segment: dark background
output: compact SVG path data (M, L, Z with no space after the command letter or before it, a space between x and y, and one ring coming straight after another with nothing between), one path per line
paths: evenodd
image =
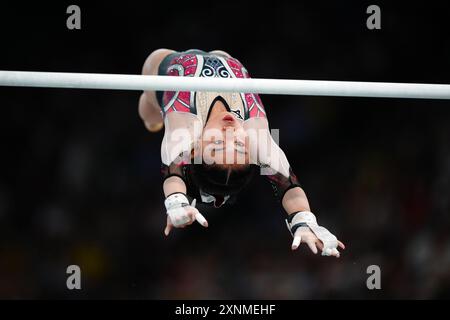
M165 216L160 173L160 146L162 134L147 133L136 111L140 92L22 88L0 88L0 299L47 298L253 299L382 298L450 298L450 127L449 101L285 96L262 96L272 128L280 128L280 143L308 195L317 219L348 246L340 259L315 256L305 247L291 253L291 237L285 225L282 208L277 204L267 183L257 179L234 207L205 213L210 225L207 231L196 225L164 237ZM225 50L245 64L253 77L439 83L450 83L449 7L434 1L385 3L364 1L226 2L103 2L81 1L46 4L5 1L0 8L0 70L53 71L138 74L146 57L156 48ZM78 3L82 12L82 31L69 31L66 27L66 7ZM381 5L383 29L371 31L366 28L366 8L371 4ZM66 266L78 264L82 271L82 291L66 290ZM366 287L366 267L379 264L382 272L382 290L369 291Z

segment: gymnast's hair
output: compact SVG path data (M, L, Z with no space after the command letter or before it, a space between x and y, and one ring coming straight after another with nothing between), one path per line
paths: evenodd
M190 166L190 176L193 183L200 189L208 194L226 196L226 195L235 196L249 185L257 170L257 165L230 165L208 164L195 164Z

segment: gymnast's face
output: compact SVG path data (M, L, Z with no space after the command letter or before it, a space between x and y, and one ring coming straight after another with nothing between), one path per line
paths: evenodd
M233 113L227 111L225 107L221 108L217 108L215 112L212 112L206 125L203 130L202 142L203 158L203 162L207 164L215 164L228 166L249 164L248 137L242 125L242 121L237 119Z

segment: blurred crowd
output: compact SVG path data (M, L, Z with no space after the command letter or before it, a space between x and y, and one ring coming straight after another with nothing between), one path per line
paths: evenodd
M163 230L166 222L160 172L160 145L163 133L152 134L146 131L137 113L138 92L0 88L2 157L0 165L0 298L14 299L29 298L209 299L409 299L450 298L450 110L446 101L381 99L262 96L272 128L280 129L280 143L308 196L319 222L347 245L340 259L316 256L303 244L295 253L290 248L292 238L286 227L282 208L271 195L271 186L258 176L233 207L202 211L211 226L207 229L194 225L164 237ZM227 28L211 25L213 20L203 20L209 29L200 37L203 25L192 23L182 30L160 18L146 26L139 18L124 24L137 31L132 40L125 28L113 28L111 34L100 28L101 23L88 20L85 33L73 40L62 56L51 55L46 49L36 49L38 59L14 57L20 47L16 44L5 55L3 68L122 73L138 73L147 54L158 47L216 49L228 51L246 65L252 75L260 77L449 82L447 61L440 70L418 66L415 74L406 65L398 66L401 59L416 59L394 52L406 44L394 37L400 33L391 20L386 19L385 38L363 31L355 33L341 41L334 40L355 27L352 19L334 31L318 26L310 16L319 8L295 7L302 19L294 20L287 6L270 13L265 11L258 16L264 18L274 15L274 29L262 24L244 31L239 24ZM68 265L79 265L82 272L82 291L68 291L66 285ZM366 283L370 264L381 268L381 290L368 290ZM253 44L231 42L232 36L208 37L240 31L244 38L254 34ZM288 41L294 28L306 46ZM333 25L333 13L322 9L321 13ZM443 43L440 58L449 54L450 45ZM130 17L144 14L140 10L127 8ZM62 32L41 40L50 45ZM315 40L320 32L326 34L327 44ZM263 43L263 36L274 40L273 46ZM185 37L179 43L175 37L178 31ZM415 35L426 42L426 34ZM120 15L115 10L110 19ZM259 27L264 35L254 33ZM53 30L46 24L44 30Z

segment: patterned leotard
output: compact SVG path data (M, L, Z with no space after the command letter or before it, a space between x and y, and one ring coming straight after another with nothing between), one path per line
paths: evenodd
M164 92L157 92L158 101L162 109L164 115L173 112L187 112L200 115L205 122L212 101L219 95L223 98L231 109L240 119L245 120L254 117L267 117L259 95L250 93L236 93L198 92L186 91L182 92L166 91ZM160 65L159 70L159 75L193 77L209 77L232 78L250 78L249 74L245 67L236 59L231 57L214 54L214 55L198 50L191 50L186 52L171 54L164 59Z

